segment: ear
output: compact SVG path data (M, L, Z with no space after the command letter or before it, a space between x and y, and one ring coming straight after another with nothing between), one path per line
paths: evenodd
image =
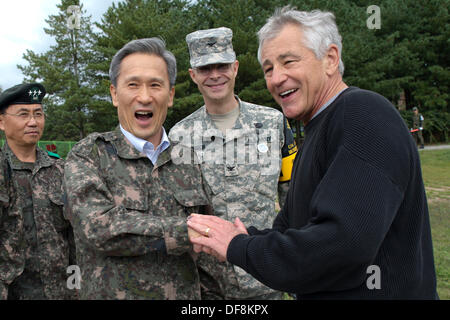
M337 72L338 72L339 63L340 57L338 48L335 44L331 44L328 49L323 60L324 62L324 66L327 74L331 76Z
M169 108L173 106L174 97L175 93L175 86L171 88L169 94L169 99L168 106Z
M112 83L110 86L110 92L112 100L113 105L117 108L118 106L117 96L117 92L115 87Z
M236 76L239 68L239 62L237 59L233 64L233 71L235 74Z
M5 131L4 120L4 115L2 114L0 114L0 130Z
M189 68L189 73L192 80L196 85L197 83L196 78L196 74L194 70L191 68Z

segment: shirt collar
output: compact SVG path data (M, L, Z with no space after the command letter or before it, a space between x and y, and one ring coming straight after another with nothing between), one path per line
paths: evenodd
M335 100L343 91L347 89L347 87L339 92L325 103L312 117L309 121L311 121L313 119L323 111L330 105L331 105Z
M129 132L127 131L119 124L120 128L121 131L124 135L138 151L142 153L147 155L147 152L153 152L158 151L158 155L163 151L165 150L171 145L164 127L162 127L163 132L161 142L155 149L155 146L150 142L142 139L135 136Z

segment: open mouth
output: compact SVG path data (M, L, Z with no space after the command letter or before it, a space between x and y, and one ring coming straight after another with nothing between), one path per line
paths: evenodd
M135 117L140 120L147 120L153 117L153 112L149 111L139 111L135 112Z
M285 98L289 97L290 96L297 91L299 90L297 89L291 89L286 91L285 91L279 94L280 97L284 99Z

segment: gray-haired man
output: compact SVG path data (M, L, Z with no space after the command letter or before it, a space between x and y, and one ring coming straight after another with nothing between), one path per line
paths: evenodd
M341 57L342 44L333 13L316 10L310 12L298 11L288 6L274 13L259 33L260 45L259 56L269 91L282 108L285 116L304 121L306 137L301 152L295 159L292 179L285 205L276 218L272 229L260 230L253 227L246 227L236 219L234 224L209 215L194 215L188 221L188 226L198 232L208 231L208 237L197 237L190 240L197 245L195 249L208 247L218 257L241 267L272 288L295 293L299 299L437 299L435 271L429 217L418 152L403 120L394 106L385 98L376 93L345 85L342 78L344 68Z
M189 71L192 79L202 94L205 105L173 127L169 136L178 146L193 149L196 158L191 161L199 161L207 188L212 190L212 204L215 215L228 219L240 218L250 224L257 225L262 228L270 226L274 218L275 209L278 204L278 198L283 202L284 198L283 191L287 190L293 159L296 153L296 147L289 127L281 112L274 109L245 102L239 99L234 93L235 80L237 75L239 64L232 46L232 30L223 27L214 29L196 31L187 35L186 40L189 48L191 69ZM281 299L281 293L274 291L263 285L240 268L227 263L219 263L209 256L201 254L198 261L203 289L201 298L208 299L216 298L229 299ZM280 179L282 153L286 169ZM185 157L187 163L191 158ZM184 155L191 154L188 150Z
M65 181L71 221L74 229L78 261L82 275L80 295L82 299L200 299L200 289L198 272L192 256L192 246L189 242L185 216L191 212L198 212L208 201L202 189L201 173L198 167L190 165L175 165L171 160L171 147L163 126L168 108L172 106L175 89L176 65L175 57L166 49L163 40L156 38L130 41L113 58L110 70L111 85L110 89L113 105L117 108L120 125L114 131L92 134L78 143L70 152L65 167Z

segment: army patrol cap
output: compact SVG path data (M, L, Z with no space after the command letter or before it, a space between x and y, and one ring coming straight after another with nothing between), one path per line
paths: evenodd
M196 31L187 35L186 40L189 50L191 67L194 68L212 64L225 63L223 64L233 63L237 58L232 46L232 36L233 34L231 29L224 27L212 29L202 30Z
M29 84L20 84L12 87L4 91L0 95L0 112L4 112L10 105L19 104L41 104L42 100L46 93L44 86L38 83L33 83Z

